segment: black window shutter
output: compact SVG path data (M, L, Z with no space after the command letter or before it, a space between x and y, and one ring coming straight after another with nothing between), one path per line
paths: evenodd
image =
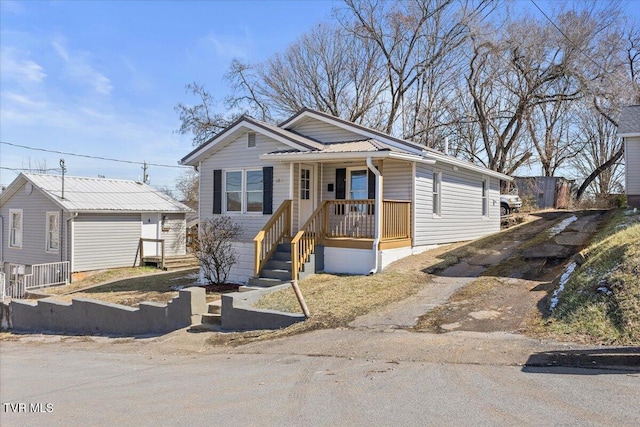
M222 214L222 170L217 169L213 171L213 214Z
M263 214L273 214L273 167L263 167Z
M370 170L368 170L368 199L375 199L376 178L376 175Z
M346 199L346 168L336 168L336 181L335 185L336 193L336 199Z

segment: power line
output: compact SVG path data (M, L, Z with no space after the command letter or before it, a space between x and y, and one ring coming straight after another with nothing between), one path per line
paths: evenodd
M97 156L92 156L83 154L79 154L54 150L45 149L36 147L32 147L19 144L12 143L4 141L0 141L0 144L3 144L11 146L30 150L73 156L85 158L109 161L131 164L152 166L184 169L185 168L190 168L189 166L173 165L160 164L117 159L103 157Z

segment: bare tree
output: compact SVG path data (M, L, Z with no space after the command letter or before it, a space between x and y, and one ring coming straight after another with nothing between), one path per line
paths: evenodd
M190 105L180 102L174 108L178 114L181 122L181 127L176 131L180 134L185 135L191 134L193 138L193 146L199 146L209 140L240 116L242 114L234 114L226 115L219 112L218 104L214 97L206 90L204 86L196 83L191 83L186 86L187 91L198 98L198 102L194 105Z
M361 40L339 27L321 24L304 34L283 53L274 55L262 64L250 65L234 60L227 76L235 93L227 99L229 104L236 107L247 106L250 112L266 120L280 119L290 115L305 107L316 109L353 122L370 124L365 121L381 103L381 95L385 89L375 47L366 40Z
M191 208L197 211L199 202L199 173L193 169L188 169L181 173L176 179L176 188L181 195L182 202Z

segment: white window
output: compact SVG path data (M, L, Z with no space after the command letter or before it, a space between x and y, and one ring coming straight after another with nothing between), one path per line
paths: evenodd
M482 181L482 216L484 217L488 217L489 215L489 180L485 178Z
M23 211L20 209L10 209L10 226L9 247L16 248L22 248L22 241L23 219Z
M311 195L310 191L311 181L310 173L311 173L310 169L304 168L300 168L300 200L310 200L310 195Z
M263 212L263 170L225 171L225 211L230 213Z
M367 169L349 170L349 181L348 179L349 190L348 188L349 199L354 200L366 200L368 197L368 173Z
M49 252L59 252L60 221L60 216L59 212L46 212L46 250Z
M433 205L432 207L433 211L433 215L439 217L441 216L441 190L442 172L433 172Z

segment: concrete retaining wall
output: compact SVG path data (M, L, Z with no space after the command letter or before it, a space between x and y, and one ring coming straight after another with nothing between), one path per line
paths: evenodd
M8 328L17 332L40 332L45 331L90 334L138 335L167 333L200 322L201 315L207 312L205 289L195 287L179 290L179 296L166 304L147 302L140 303L139 308L135 308L83 298L74 299L71 303L63 302L48 298L35 301L23 300L13 300L4 311L8 308L7 319Z
M267 310L254 308L253 304L268 293L283 289L291 288L291 284L284 284L265 289L261 289L244 292L235 292L222 295L222 310L221 327L226 330L245 330L268 329L280 329L305 320L305 316L301 314L286 313L273 310Z

